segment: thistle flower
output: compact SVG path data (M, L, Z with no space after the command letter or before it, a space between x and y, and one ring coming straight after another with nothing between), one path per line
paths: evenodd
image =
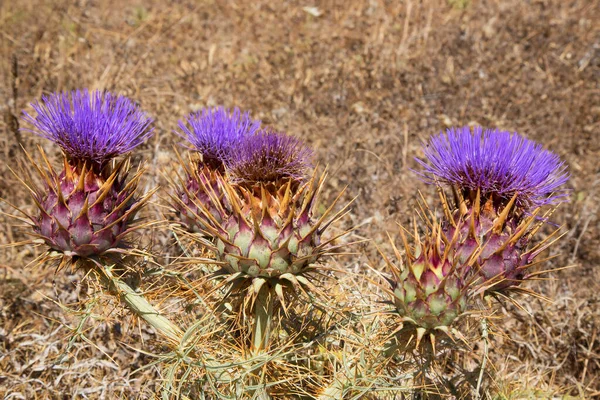
M425 170L419 173L430 183L451 185L455 196L454 205L447 202L444 192L440 191L446 215L445 233L447 237L457 236L456 251L463 260L475 258L477 266L473 270L478 272L488 292L502 292L513 289L530 276L528 271L537 255L548 246L543 243L528 250L529 242L552 210L540 219L537 217L544 205L556 205L567 200L567 192L563 187L568 179L566 167L554 153L544 150L541 146L514 133L476 128L473 133L467 127L448 131L433 138L424 150L429 162L418 160Z
M139 200L134 198L136 186L141 176L139 169L127 183L129 164L127 159L115 164L109 163L114 157L127 153L140 144L151 134L152 130L149 126L152 120L146 117L130 100L107 93L83 90L64 94L53 94L32 105L38 114L35 118L26 113L24 119L32 124L40 135L57 143L64 150L64 169L59 173L54 170L42 152L44 163L28 158L45 183L44 187L32 189L34 200L39 209L39 215L30 217L35 235L43 239L49 247L69 257L89 257L98 256L110 251L118 251L126 234L133 229L131 225L136 213L151 193Z
M308 174L310 150L300 140L278 133L262 132L243 140L228 166L228 178L235 183L222 185L225 199L230 208L226 210L218 203L212 205L221 209L221 221L207 219L206 224L216 239L217 258L228 263L224 267L229 274L240 273L246 276L268 278L300 273L324 252L320 239L322 231L320 227L327 215L317 219L313 217L315 202L323 183L323 178L317 180L314 175L310 181L300 184Z
M176 212L176 219L190 232L207 234L204 226L198 217L202 213L202 209L207 207L210 214L221 222L222 218L219 210L226 206L219 201L223 196L220 189L220 182L226 166L244 138L254 134L260 127L261 121L251 120L249 113L243 113L237 108L230 111L222 107L206 109L189 114L184 121L179 121L179 127L184 134L178 134L185 138L191 144L190 149L200 154L200 161L193 157L189 158L189 163L185 163L179 158L186 171L186 177L179 177L179 182L176 186L176 192L172 205ZM216 202L221 203L219 209L211 205L211 198Z
M189 114L184 121L179 121L179 127L183 133L179 135L183 137L191 144L191 149L199 152L202 156L202 162L212 168L222 172L225 164L231 156L231 152L244 137L253 135L260 128L261 122L250 118L249 112L243 113L236 107L231 111L222 107L208 108Z
M245 137L237 150L226 165L231 181L241 184L272 183L279 183L289 180L300 182L307 178L307 171L311 168L312 150L297 138L268 130L263 130L254 135Z
M86 163L96 169L102 169L108 161L118 156L129 152L142 143L152 135L153 128L149 127L153 121L128 98L101 91L76 90L70 93L54 93L49 96L42 96L42 102L35 101L31 105L37 113L36 118L24 111L24 120L30 123L35 129L31 131L58 144L69 159L77 162Z

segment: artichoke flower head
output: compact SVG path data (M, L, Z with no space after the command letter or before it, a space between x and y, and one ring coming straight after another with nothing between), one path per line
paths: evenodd
M205 212L210 214L210 218L220 223L230 215L227 211L228 205L223 203L223 181L226 165L244 137L254 135L260 127L261 121L253 120L248 112L242 113L238 107L230 110L217 106L190 113L184 120L179 122L179 136L185 139L187 146L191 153L190 158L185 161L179 156L180 164L185 168L185 176L181 176L175 187L175 193L172 197L172 207L175 212L175 220L183 226L186 231L192 233L199 233L207 237L212 238L202 221Z
M531 239L557 206L568 199L568 193L564 186L568 180L566 166L557 156L540 145L518 134L505 131L463 128L449 130L433 138L423 147L427 161L417 159L423 168L419 173L426 182L442 186L448 186L452 189L454 202L448 201L444 192L440 190L445 213L444 231L447 238L457 236L457 253L463 262L475 255L476 265L473 271L479 275L488 292L503 292L517 288L529 275L528 271L535 258L550 242L531 247Z
M142 171L138 171L128 180L130 165L127 157L117 163L116 158L128 153L152 135L152 120L129 99L106 92L82 90L69 93L57 93L42 97L42 101L32 103L36 117L24 112L24 119L34 127L32 131L58 144L64 153L63 170L57 173L42 151L40 160L29 159L42 178L44 186L34 189L34 200L39 210L38 215L30 217L34 233L52 249L69 257L92 258L111 252L121 252L124 246L123 237L132 230L136 213L151 193L140 199L135 197L135 191Z
M221 197L211 195L208 203L203 206L197 222L213 239L213 248L216 259L222 266L218 274L224 276L242 291L252 284L254 295L266 283L275 290L282 301L284 288L312 287L308 274L317 268L317 262L330 248L331 240L322 240L324 229L343 212L332 213L337 200L322 215L317 215L315 207L325 179L325 174L317 178L316 172L311 172L313 151L298 138L268 129L262 129L252 134L244 136L224 160L225 176L220 180L219 187Z

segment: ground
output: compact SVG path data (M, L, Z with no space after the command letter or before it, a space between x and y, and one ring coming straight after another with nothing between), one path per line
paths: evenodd
M155 118L155 135L136 155L149 165L143 188L162 187L151 208L154 217L161 217L160 206L169 189L163 171L174 170L173 147L181 140L173 133L179 119L192 110L213 105L239 106L275 129L303 138L315 149L319 163L330 168L325 194L330 198L347 185L346 201L357 195L347 224L359 226L354 236L371 240L345 266L368 274L365 264L376 257L375 244L385 247L386 231L397 233L397 222L405 224L412 220L419 188L433 202L435 191L421 182L413 171L424 140L450 126L479 125L517 131L556 152L570 168L570 202L561 206L552 219L567 233L551 252L557 255L544 268L570 267L550 274L549 278L529 285L551 301L523 297L524 308L507 314L503 334L497 341L495 367L506 382L518 382L523 397L545 397L549 393L588 398L600 395L600 269L600 221L598 217L600 186L600 2L571 0L317 1L312 2L224 1L114 1L6 0L0 3L0 112L0 197L25 208L33 205L26 190L8 170L21 156L20 146L33 152L40 143L55 161L59 157L56 147L24 130L20 110L30 110L29 103L47 93L78 88L107 89L133 98ZM68 328L77 321L58 305L76 301L79 274L25 266L39 253L30 246L0 248L0 393L7 398L148 398L158 383L156 369L136 370L152 358L135 351L154 335L151 329L122 330L120 325L100 323L85 335L95 340L75 339L67 360L58 360L67 347ZM25 240L25 234L10 217L1 217L0 245ZM0 211L13 213L3 202Z

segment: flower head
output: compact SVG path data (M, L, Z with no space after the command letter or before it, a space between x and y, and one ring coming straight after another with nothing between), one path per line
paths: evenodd
M37 101L31 104L37 114L36 118L24 111L24 120L33 125L35 129L31 131L58 144L70 160L89 162L101 167L108 161L118 156L129 152L151 136L153 129L149 127L153 120L144 113L128 98L101 91L76 90L69 93L54 93L48 96L42 96L41 103Z
M473 133L468 127L450 129L446 132L433 137L423 149L428 162L416 159L425 169L420 173L428 183L442 182L466 191L479 191L483 197L495 196L502 199L509 200L516 195L516 204L525 209L533 208L548 204L553 204L566 200L566 191L562 187L569 178L565 165L556 154L542 148L542 146L517 134L498 130L484 130L480 127L475 128Z
M294 181L301 181L305 179L310 168L313 151L300 140L292 136L267 130L263 130L254 135L245 137L227 164L228 171L232 181L252 183L259 182L277 182L290 179Z
M237 108L230 111L222 107L216 107L218 108L206 109L192 113L187 116L185 121L179 121L179 127L183 133L183 137L187 139L194 149L201 153L204 163L216 169L222 169L230 155L231 149L237 145L245 136L252 135L260 128L260 121L252 120L249 113L243 113Z

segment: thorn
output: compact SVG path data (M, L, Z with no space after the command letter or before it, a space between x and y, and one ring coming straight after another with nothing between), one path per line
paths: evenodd
M252 287L255 294L258 295L259 292L262 287L266 282L266 280L262 278L256 278L252 280Z
M85 162L84 162L81 169L78 182L75 190L83 192L85 189L85 183L87 171L86 168L87 163ZM59 182L58 187L60 187L60 183Z
M68 162L66 157L63 158L64 166L64 170L68 181L71 182L73 181L73 172Z
M456 222L451 212L450 213L450 208L445 194L441 186L442 185L440 185L436 183L436 188L441 201L444 213L447 221L451 223L453 227L457 228Z
M502 232L502 229L505 223L514 204L515 204L518 193L515 193L509 202L505 207L501 213L496 219L492 228L493 232L498 234Z
M418 348L421 341L426 332L426 329L422 327L418 327L416 330L417 334L416 339L416 343L415 347Z
M539 230L553 214L556 210L557 210L558 206L558 204L551 209L546 212L541 218L541 222L540 220L529 233L528 236L529 239L533 238L537 233Z
M454 187L453 186L453 191L459 205L460 215L465 217L468 213L468 208L465 200L461 192Z
M477 189L477 190L475 202L474 207L474 215L477 220L479 220L480 211L481 203L481 195L480 188Z
M281 303L285 313L286 317L288 316L288 312L287 307L285 301L283 290L283 287L281 283L276 283L275 286L275 291Z

